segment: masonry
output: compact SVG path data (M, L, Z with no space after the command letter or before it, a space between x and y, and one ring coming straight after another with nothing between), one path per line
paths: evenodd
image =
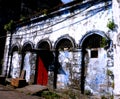
M19 77L22 70L26 70L26 74L25 79L30 84L38 84L48 86L52 88L63 89L75 89L80 90L83 94L87 90L94 94L102 94L100 95L109 94L120 94L120 88L116 87L117 80L113 81L120 75L118 74L114 75L114 73L119 64L115 63L116 52L114 52L114 32L115 26L111 27L111 22L113 26L114 18L112 4L111 0L106 1L102 0L94 1L85 1L81 3L77 1L78 2L73 2L65 5L55 11L42 15L35 16L26 21L22 21L16 25L16 29L12 33L8 33L7 36L4 54L3 72L2 73L3 75L7 75L7 77L14 78Z

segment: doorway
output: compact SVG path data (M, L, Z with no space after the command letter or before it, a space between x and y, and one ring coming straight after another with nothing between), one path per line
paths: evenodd
M82 61L81 78L81 89L82 93L88 92L88 91L93 94L99 94L107 92L108 82L106 73L107 69L107 53L106 48L108 44L107 39L107 38L95 33L91 33L91 36L89 33L89 35L85 37L84 41L82 43Z
M53 61L54 55L53 57L53 53L54 52L50 51L51 46L50 48L50 43L47 41L40 41L38 45L37 56L37 62L36 77L36 82L37 84L47 86L48 84L49 77L48 73L51 65Z

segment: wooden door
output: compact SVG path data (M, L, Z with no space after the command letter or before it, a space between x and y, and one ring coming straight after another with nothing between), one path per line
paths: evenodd
M46 68L45 64L42 58L39 56L38 59L38 67L37 80L37 84L44 85L46 86L48 82L48 72Z

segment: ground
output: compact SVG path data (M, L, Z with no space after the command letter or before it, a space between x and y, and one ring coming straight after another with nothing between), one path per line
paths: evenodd
M0 99L43 99L43 98L36 96L34 96L20 92L12 88L6 86L0 85Z
M15 88L9 85L5 86L6 85L0 85L0 99L120 99L120 98L116 97L115 98L111 97L98 96L84 95L80 94L78 91L74 90L58 90L60 91L56 90L57 91L48 90L46 87L38 85L32 85L26 86L22 88ZM75 94L76 93L78 94Z

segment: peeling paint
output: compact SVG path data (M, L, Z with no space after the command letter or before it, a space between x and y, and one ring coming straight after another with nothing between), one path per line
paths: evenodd
M58 76L57 83L58 88L64 88L62 89L66 88L69 88L69 86L79 89L80 87L80 62L81 64L80 59L81 57L79 56L79 52L74 52L64 51L60 51L59 60L59 61L61 65L61 69L60 67Z
M98 94L103 93L107 93L107 86L108 88L107 83L107 77L106 73L107 67L107 61L106 63L107 57L105 56L107 56L106 52L103 48L99 48L98 51L98 57L96 58L91 58L90 51L88 51L89 53L89 61L86 68L87 68L86 79L85 84L86 90L90 90L92 94L93 93L94 95L94 93Z
M21 61L21 58L17 51L15 51L14 53L13 51L12 62L11 66L12 65L11 67L11 71L10 76L11 74L12 78L18 78L20 75L20 69L21 63L20 65Z
M35 81L35 75L37 71L36 66L37 66L36 59L37 55L39 51L37 48L37 46L41 40L49 40L51 45L50 51L54 51L56 50L55 46L56 42L59 42L59 38L61 38L65 40L68 40L68 36L72 38L71 43L75 43L73 48L69 50L60 51L60 53L58 57L58 60L60 64L59 71L57 75L57 88L72 88L76 89L81 90L80 86L82 81L82 76L85 76L85 90L89 90L94 94L104 94L108 93L112 94L114 89L115 94L116 93L120 93L119 80L118 78L120 78L119 74L120 70L118 69L120 65L118 62L119 62L120 57L118 56L120 51L119 44L119 34L114 31L108 30L107 25L108 21L113 19L113 14L112 1L108 0L106 5L104 1L103 1L95 3L90 4L92 1L86 1L84 4L77 5L75 11L70 13L69 9L64 8L57 11L61 13L57 16L57 12L51 13L52 17L34 23L31 22L30 24L24 26L18 27L13 35L12 41L12 45L19 44L20 48L24 47L25 42L29 42L30 41L33 45L33 50L36 49L38 50L33 54L32 52L28 52L26 53L24 58L23 69L26 70L26 81L30 83L34 83ZM96 48L98 52L98 56L96 58L95 56L91 57L91 51L94 49L85 49L88 51L88 55L84 57L81 55L83 55L82 50L82 44L84 44L84 40L92 34L100 35L102 37L106 37L107 41L113 41L113 43L109 44L103 48ZM10 67L10 59L7 59L9 50L9 35L6 40L5 51L6 52L4 56L3 72L5 72L7 66ZM17 63L18 58L17 53L15 57L13 53L12 63L12 67L14 67L11 72L12 77L18 77L18 72L20 71L16 69L16 64L19 68L20 67L21 61L19 65ZM53 85L55 80L54 76L55 76L54 70L52 71L48 71L48 82L52 87ZM112 74L114 75L106 75L109 70L114 73ZM85 70L83 73L83 66L82 62L85 62ZM44 16L40 16L37 18L42 18L44 19ZM114 82L115 83L115 87L113 87ZM87 2L89 2L89 4L86 3ZM34 18L30 20L34 20ZM55 67L53 64L53 68ZM10 57L8 58L11 58L11 54ZM17 75L16 73L17 70Z

